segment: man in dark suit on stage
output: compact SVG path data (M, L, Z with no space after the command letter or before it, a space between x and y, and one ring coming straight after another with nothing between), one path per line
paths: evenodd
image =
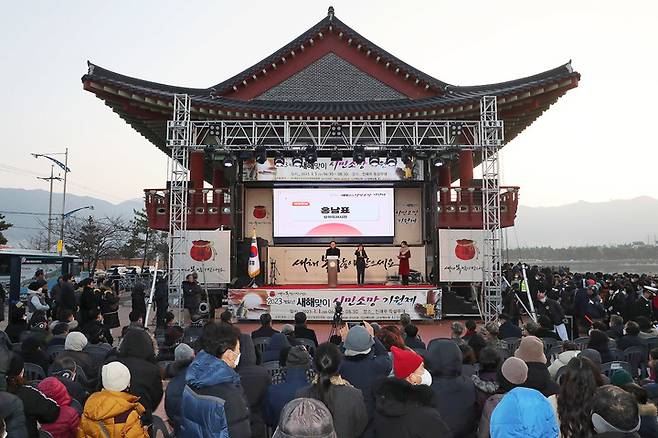
M337 246L335 241L331 241L330 243L330 247L326 249L325 256L336 256L340 257L340 250Z

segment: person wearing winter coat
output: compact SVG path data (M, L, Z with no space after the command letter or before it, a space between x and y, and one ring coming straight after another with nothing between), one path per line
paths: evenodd
M75 362L71 358L61 357L61 355L54 360L50 370L52 376L56 378L66 387L67 391L72 398L78 401L79 405L83 407L89 395L89 394L80 381L80 379L77 375L78 368Z
M575 348L561 352L551 364L548 368L551 378L554 379L558 371L563 367L567 365L569 361L580 354L580 350L578 350L576 344L571 344ZM569 343L563 344L563 351L565 346L570 344Z
M41 428L51 434L53 438L75 438L80 417L77 411L70 406L72 399L65 387L56 377L48 377L39 383L38 388L41 392L49 398L55 401L59 407L60 411L59 415L56 421L52 423L42 424Z
M641 426L641 418L639 414L639 408L635 397L622 389L612 385L604 385L596 390L593 400L592 425L597 437L616 438L640 438L638 432Z
M82 384L87 385L88 381L94 379L98 374L98 366L88 352L82 351L88 342L85 336L80 332L70 332L67 336L65 342L65 351L58 356L58 359L63 358L69 358L73 360L78 367L82 369L86 379Z
M506 394L494 410L491 418L490 433L491 438L557 438L559 433L557 421L550 403L538 390L522 387L517 387Z
M24 377L24 363L20 355L12 354L6 376L7 388L8 392L15 395L22 401L27 431L30 438L36 438L39 436L37 424L51 423L57 420L60 412L59 406L52 400L47 397L35 387L25 384Z
M637 401L641 423L638 432L641 438L653 438L658 437L658 410L655 404L649 402L648 393L646 389L634 383L630 383L623 386L622 389L629 393L634 395Z
M375 401L374 428L375 436L379 438L432 438L437 436L451 438L453 435L437 410L434 393L430 387L432 377L425 369L423 365L423 358L413 351L403 350L393 346L391 350L393 354L393 363L394 377L387 378L376 384L374 390Z
M239 375L246 398L249 404L251 433L252 438L266 438L267 434L263 416L263 406L268 387L270 386L271 378L267 370L261 366L256 364L256 353L252 338L243 334L240 338L240 349L241 353L240 360L236 370Z
M168 297L169 293L168 286L168 282L166 277L161 277L156 283L154 294L154 300L156 307L156 329L164 330L166 325L166 320L165 316L167 312L168 306Z
M544 353L544 346L542 341L538 338L534 336L527 336L522 339L518 349L515 351L514 356L524 361L528 368L528 377L524 386L538 390L546 397L559 393L560 387L552 378L548 370L546 357Z
M301 346L292 346L289 351L286 360L286 367L285 380L281 383L269 386L266 394L263 413L265 421L268 426L275 427L279 424L280 414L286 404L295 398L295 394L300 390L308 385L307 371L311 365L312 360L309 354L305 348Z
M74 289L74 285L75 279L73 275L69 273L62 276L60 299L57 304L58 312L60 312L64 309L69 309L74 315L78 312L78 307Z
M368 414L369 419L373 419L375 404L372 389L374 382L389 375L392 368L392 363L389 355L384 346L378 338L374 337L374 331L370 323L364 322L364 326L354 326L347 331L346 325L340 332L343 340L344 354L345 359L342 363L340 369L340 375L356 388L362 391Z
M146 330L136 328L128 330L119 347L117 361L125 365L130 371L131 378L130 383L130 393L138 397L140 402L146 410L146 418L149 418L152 412L156 410L162 399L163 395L163 388L160 370L155 361L155 352L152 339Z
M5 428L6 436L12 438L27 438L28 436L24 411L23 403L20 398L7 392L0 391L0 420L5 421Z
M324 343L319 345L315 353L314 362L318 374L312 385L298 391L295 396L315 399L325 403L332 415L337 438L354 438L361 437L367 426L369 421L362 391L352 386L339 372L343 356L336 345L329 343Z
M97 312L100 312L101 298L101 294L95 287L95 281L91 277L83 279L80 284L82 287L82 293L80 297L80 325L84 326L86 322L93 319L93 315Z
M175 435L179 433L181 418L180 410L183 391L185 387L185 378L188 367L194 359L195 354L193 349L186 344L179 344L174 351L174 362L169 365L166 372L172 377L167 386L165 393L165 411L170 423L174 429Z
M78 429L77 438L149 438L147 430L142 424L141 418L146 409L139 403L139 398L129 393L129 386L131 378L130 372L126 366L118 362L112 362L102 367L101 374L103 389L90 395L85 405Z
M20 302L13 305L10 305L8 309L8 317L9 322L4 331L11 341L12 343L16 343L20 342L22 333L28 330L29 328L25 313L25 306Z
M46 347L44 342L40 341L37 337L30 336L22 342L20 354L25 362L36 364L40 366L46 372L47 372L51 362L49 355L45 351Z
M526 364L522 360L515 357L511 357L506 359L497 371L497 381L499 385L497 392L489 397L485 402L482 411L479 424L477 438L490 438L490 425L491 417L496 407L507 393L513 389L524 385L527 378L528 368Z
M270 341L267 345L264 352L262 354L262 363L273 361L281 362L282 351L286 351L290 349L291 345L286 335L282 333L277 333L272 336ZM281 365L285 365L285 363L281 364Z
M108 288L102 291L101 297L100 310L102 314L102 319L105 326L109 329L120 327L120 322L118 313L119 305L119 297L115 295L115 294L111 288Z
M487 399L492 395L498 392L499 388L498 375L497 371L500 366L501 359L495 348L491 347L486 347L480 351L478 363L479 367L478 373L470 376L477 390L477 396L476 394L478 414L481 414L482 410Z
M240 361L240 332L231 325L212 322L205 324L200 341L201 349L186 372L186 385L183 391L181 406L181 415L180 436L187 437L251 438L249 406L242 387L239 376L235 370Z
M425 366L432 375L432 383L431 387L437 399L438 410L454 436L464 438L473 437L477 426L477 416L476 389L473 381L469 378L462 376L462 354L458 346L449 339L436 339L430 342L425 359Z
M145 319L146 315L145 288L144 284L139 282L134 285L132 290L131 297L132 311L140 314L144 323L146 323Z

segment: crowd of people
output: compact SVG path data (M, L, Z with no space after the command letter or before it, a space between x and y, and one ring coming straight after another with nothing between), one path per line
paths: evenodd
M119 330L118 295L89 278L76 285L66 276L50 291L37 274L26 301L9 306L9 323L0 336L0 436L27 437L145 437L152 435L159 424L158 410L163 401L166 420L175 437L283 438L432 437L658 437L657 409L658 333L653 312L655 279L647 276L587 274L531 269L527 293L514 266L506 270L509 284L498 321L481 324L474 320L450 322L450 335L430 340L406 315L386 326L375 323L342 324L328 342L321 342L301 311L277 331L269 314L262 314L260 328L244 334L228 309L217 320L192 318L193 323L187 328L176 325L173 315L161 308L155 331L145 327L144 287L133 290L130 322L113 338L111 329ZM192 278L188 278L188 293L196 294ZM535 315L523 315L522 308L534 309ZM564 316L572 315L576 324L569 324Z

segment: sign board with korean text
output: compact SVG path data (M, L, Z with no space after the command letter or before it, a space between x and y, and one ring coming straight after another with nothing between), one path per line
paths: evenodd
M186 249L184 255L176 258L176 266L180 267L187 273L197 272L198 276L198 282L202 284L219 284L230 283L231 279L230 263L231 234L230 230L223 230L205 231L207 230L192 231L188 230L186 238Z
M441 305L442 293L440 289L426 288L398 288L367 289L361 288L321 289L284 288L230 289L228 299L229 308L239 319L258 320L263 313L269 313L274 320L292 320L295 313L302 311L306 313L308 320L333 320L336 302L340 302L343 310L342 319L346 321L375 320L399 320L401 313L408 313L413 320L430 320L441 319Z
M484 231L475 229L439 229L439 279L444 282L482 282L483 257Z
M416 160L412 169L407 169L399 157L395 166L389 166L382 161L379 165L371 166L367 161L361 164L357 164L350 158L346 158L340 161L333 161L327 157L320 157L314 164L310 165L305 163L302 167L292 166L292 158L286 158L283 166L275 166L273 158L269 158L264 164L260 164L253 160L244 161L242 177L244 182L281 181L317 182L340 181L352 182L359 181L423 181L423 160Z

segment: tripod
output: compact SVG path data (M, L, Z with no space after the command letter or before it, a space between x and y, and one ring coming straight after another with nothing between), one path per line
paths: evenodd
M276 260L271 258L270 263L270 285L276 285L277 279L277 275L280 274L276 266Z
M342 312L343 310L340 302L336 302L335 307L334 314L332 320L332 324L328 339L330 342L333 336L339 335L339 331L343 324L342 319Z

